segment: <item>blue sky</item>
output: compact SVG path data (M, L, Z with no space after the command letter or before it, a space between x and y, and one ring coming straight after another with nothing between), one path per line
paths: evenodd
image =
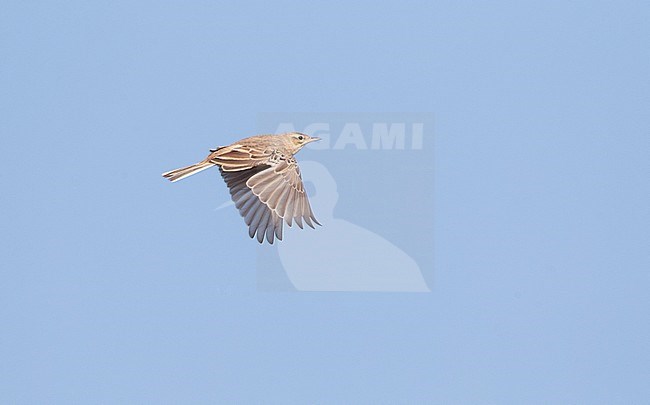
M650 396L650 294L650 204L650 79L650 8L646 2L447 2L337 3L250 2L227 5L214 2L5 2L0 7L0 77L2 192L0 196L0 401L8 403L269 402L274 403L509 402L641 402ZM237 213L213 209L229 197L217 174L207 172L173 186L159 177L162 172L200 159L208 149L256 133L259 112L431 112L435 118L435 140L432 268L422 269L432 291L426 294L258 292L257 246L247 237ZM339 192L339 203L360 206L377 195ZM337 160L314 149L298 157L334 165ZM391 169L381 166L368 168L369 175Z

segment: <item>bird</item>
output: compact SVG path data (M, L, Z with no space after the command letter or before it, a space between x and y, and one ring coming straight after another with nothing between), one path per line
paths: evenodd
M210 149L210 153L204 160L192 165L165 172L161 175L173 183L217 165L229 190L232 200L249 229L249 236L262 244L265 238L271 246L276 238L281 241L283 237L283 221L290 227L294 221L302 230L303 222L315 229L314 224L321 225L315 218L302 182L299 166L294 156L306 145L321 139L299 132L290 132L276 135L258 135L239 140L230 145Z

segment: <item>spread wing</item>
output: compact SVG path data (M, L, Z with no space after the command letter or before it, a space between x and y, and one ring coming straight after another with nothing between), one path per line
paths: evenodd
M256 174L270 167L266 165L259 165L252 168L236 171L226 171L220 167L220 172L228 187L233 201L249 228L249 235L252 239L257 233L257 239L261 244L265 237L270 244L273 244L275 236L278 240L282 240L282 219L257 197L246 184L249 179Z
M249 235L252 239L257 234L257 239L261 244L265 238L272 245L275 237L282 241L283 219L291 227L293 220L303 229L303 220L314 229L314 222L320 225L314 216L304 189L298 165L293 157L286 157L275 151L261 151L246 147L239 148L237 144L233 146L216 150L209 161L219 165L221 174L230 190L231 197L244 220L249 227Z
M311 209L307 195L304 189L299 168L294 158L290 157L281 159L276 163L250 177L246 184L259 199L265 204L279 217L285 220L290 227L294 221L303 229L303 219L310 227L314 228L313 221L320 226Z

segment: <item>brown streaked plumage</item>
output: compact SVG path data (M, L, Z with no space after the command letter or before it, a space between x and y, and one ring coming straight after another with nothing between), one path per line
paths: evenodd
M315 223L320 225L311 210L307 195L304 189L299 168L294 156L306 144L321 139L296 132L277 135L259 135L243 139L230 145L211 150L210 154L202 161L193 165L162 173L164 177L174 182L214 166L218 166L222 176L228 187L233 201L249 228L249 235L252 239L255 235L261 244L265 238L272 245L275 238L282 240L283 220L291 227L294 221L303 229L303 221L313 228Z

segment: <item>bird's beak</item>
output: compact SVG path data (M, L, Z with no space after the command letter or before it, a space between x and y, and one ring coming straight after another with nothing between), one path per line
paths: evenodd
M321 140L321 138L317 137L312 137L310 138L308 143L309 143Z

